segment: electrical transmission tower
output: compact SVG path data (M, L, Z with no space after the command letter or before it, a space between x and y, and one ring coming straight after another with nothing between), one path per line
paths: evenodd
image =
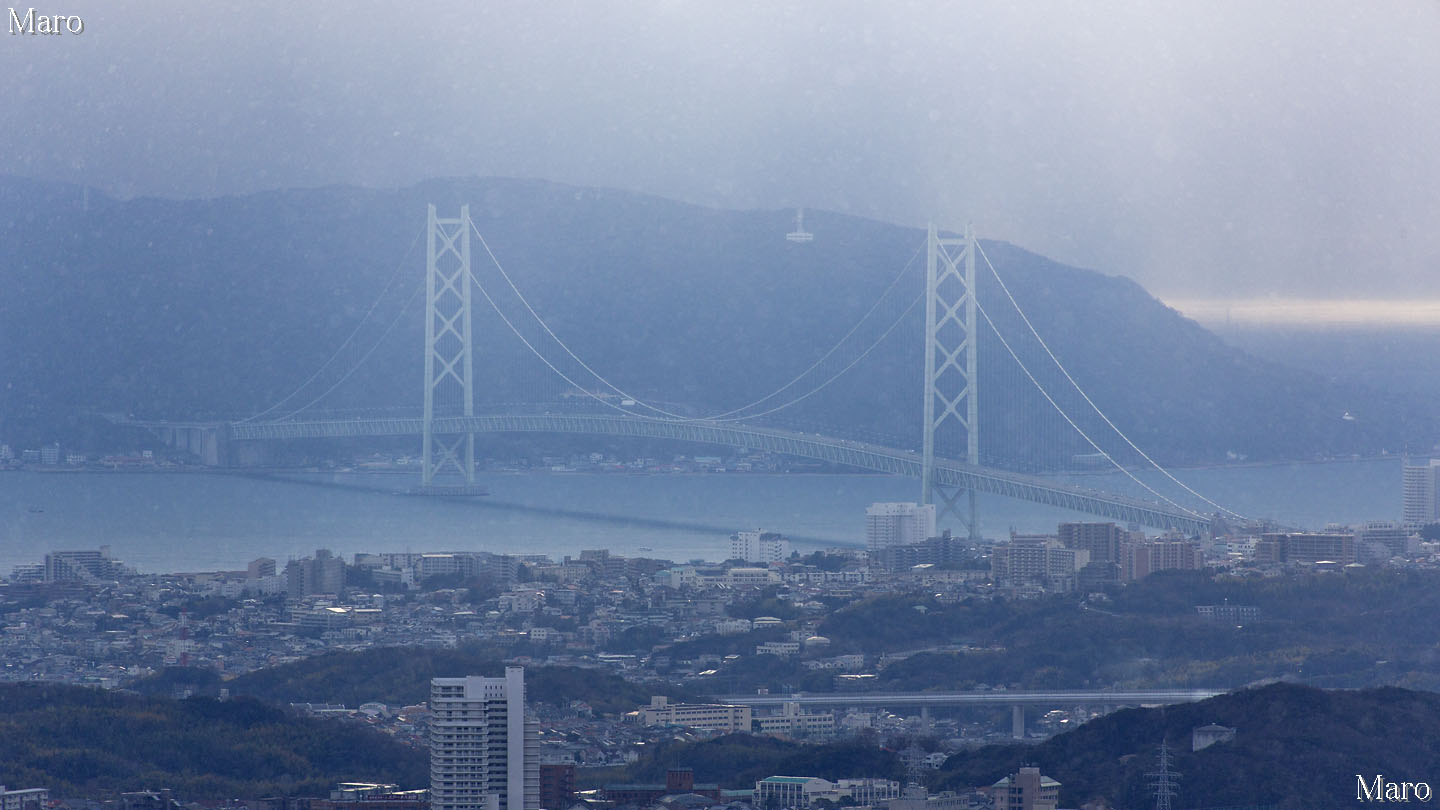
M470 220L468 205L462 206L458 218L438 219L434 204L428 207L427 263L425 337L425 371L422 452L422 487L431 487L437 474L452 469L463 477L466 486L474 487L474 433L438 433L434 426L437 392L446 405L455 403L457 393L464 416L473 416L473 391Z
M1156 810L1172 810L1171 799L1178 795L1176 789L1180 774L1170 769L1170 757L1167 743L1162 741L1159 754L1158 770L1145 775L1154 780L1150 785L1153 789L1156 802L1155 806Z
M975 249L973 227L967 227L964 238L940 237L934 224L928 229L924 400L922 470L922 503L938 505L937 520L949 513L966 521L970 539L978 540L977 500L975 491L968 489L968 514L961 517L957 505L963 490L941 485L933 475L937 435L952 419L965 433L967 463L980 464L979 450Z

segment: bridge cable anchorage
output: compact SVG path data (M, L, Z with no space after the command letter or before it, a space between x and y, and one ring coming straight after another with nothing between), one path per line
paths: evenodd
M1163 502L1198 519L1203 519L1202 515L1176 502L1157 491L1136 476L1107 453L1068 415L1024 364L983 307L976 300L976 308L1004 347L1029 380L1070 426L1093 448L1134 482Z
M904 277L920 252L919 247L871 307L836 343L808 368L774 391L745 405L707 417L691 417L659 407L621 389L586 363L553 331L528 301L498 259L482 234L472 222L471 226L490 259L516 297L549 337L572 359L599 382L614 393L662 416L681 421L736 421L758 417L792 406L827 386L871 351L895 327L894 323L853 362L840 372L810 391L779 406L762 412L729 418L766 402L793 386L835 353L875 312L889 294ZM562 378L580 390L586 390L561 373ZM533 353L539 354L538 350L527 340L522 340ZM502 314L511 330L520 336L514 325ZM492 307L499 311L497 304L487 295ZM640 416L632 411L621 409L625 413ZM478 279L473 279L477 286L481 286ZM553 371L560 372L547 362Z
M419 282L407 300L381 334L371 346L350 369L325 391L306 404L281 417L266 421L273 422L286 421L315 405L337 389L362 367L369 358L379 347L399 323L415 299L424 288L424 282Z
M1023 311L984 250L977 241L980 252L991 272L1009 301L1046 354L1085 401L1118 436L1133 450L1168 479L1181 487L1184 491L1226 514L1240 520L1247 520L1244 516L1227 508L1197 492L1173 475L1142 450L1117 426L1108 417L1078 384L1041 336Z
M394 271L376 299L372 303L350 334L321 366L308 378L287 396L273 404L268 408L244 419L239 420L234 424L243 424L257 420L282 407L318 378L340 355L351 342L358 335L360 330L372 315L389 290L392 285L400 276L411 253L419 242L421 237L426 231L422 227L416 234L414 238L402 256ZM361 363L375 350L373 345L360 362ZM287 418L306 408L302 407L281 418ZM361 364L357 363L345 376L347 377ZM326 394L334 390L333 386Z

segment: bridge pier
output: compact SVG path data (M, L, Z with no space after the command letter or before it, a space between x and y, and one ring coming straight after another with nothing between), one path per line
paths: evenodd
M1023 740L1025 737L1025 722L1024 709L1023 704L1012 704L1012 737L1017 740Z
M228 460L228 425L177 425L151 429L167 446L180 451L188 452L196 456L201 465L213 467L227 466Z
M241 467L263 467L273 465L275 456L270 444L258 442L237 442L230 445L227 454L230 466Z

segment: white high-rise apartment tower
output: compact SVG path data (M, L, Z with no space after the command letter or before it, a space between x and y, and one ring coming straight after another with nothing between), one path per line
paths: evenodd
M430 739L431 810L539 810L539 746L538 723L526 717L523 667L507 667L504 677L490 678L477 676L432 679Z
M936 535L936 509L933 504L921 505L912 502L904 503L881 503L873 503L866 511L866 536L869 550L874 551L887 547L921 542Z
M1426 463L1414 464L1407 460L1404 465L1402 482L1403 490L1403 522L1408 525L1419 526L1440 520L1440 492L1436 492L1440 485L1440 459L1429 459Z

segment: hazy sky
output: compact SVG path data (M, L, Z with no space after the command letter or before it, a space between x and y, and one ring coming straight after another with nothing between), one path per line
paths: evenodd
M5 36L0 48L0 172L88 183L120 195L200 196L337 182L394 187L441 175L511 175L626 188L727 207L815 206L911 224L976 225L982 236L1007 239L1064 261L1131 276L1159 294L1192 297L1440 297L1440 0L1360 0L970 3L589 1L376 3L71 0L36 12L80 14L86 27L82 36Z

